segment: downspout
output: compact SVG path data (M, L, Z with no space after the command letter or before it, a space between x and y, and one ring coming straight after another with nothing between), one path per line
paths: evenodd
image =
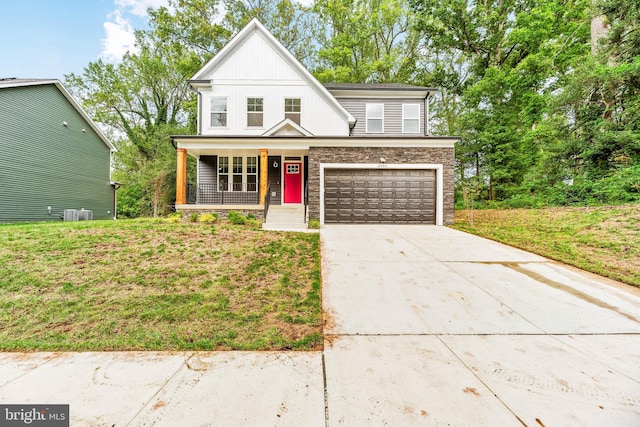
M430 92L428 92L426 97L425 100L425 129L424 127L425 136L429 136L430 134L430 117L429 104Z
M353 136L353 131L357 123L357 118L353 123L353 124L349 126L349 136Z
M199 91L194 91L197 93L198 101L197 125L197 133L198 135L202 135L202 123L201 119L202 115L202 93Z

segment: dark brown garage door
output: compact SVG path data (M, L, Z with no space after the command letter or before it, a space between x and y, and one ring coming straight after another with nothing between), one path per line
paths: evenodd
M435 170L391 169L325 169L324 223L412 223L435 224L436 180Z

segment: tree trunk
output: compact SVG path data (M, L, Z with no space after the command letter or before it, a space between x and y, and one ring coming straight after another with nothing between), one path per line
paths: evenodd
M600 16L592 17L590 30L591 38L591 51L592 55L596 55L598 48L598 42L601 38L606 37L609 29L609 25L606 20L606 16L602 15Z

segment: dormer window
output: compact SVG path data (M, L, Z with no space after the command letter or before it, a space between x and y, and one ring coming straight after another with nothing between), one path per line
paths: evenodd
M211 127L227 127L227 97L211 97Z
M301 100L298 98L285 98L285 119L289 119L296 123L296 124L300 125L301 113Z
M366 104L366 133L384 133L384 125L383 121L384 113L384 104Z
M418 133L420 126L420 104L402 104L402 110L403 118L402 125L403 133Z
M247 98L247 127L263 127L263 98Z

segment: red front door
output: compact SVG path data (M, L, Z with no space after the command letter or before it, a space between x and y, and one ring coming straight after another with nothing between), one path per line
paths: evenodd
M301 203L302 199L302 162L284 162L284 203Z

